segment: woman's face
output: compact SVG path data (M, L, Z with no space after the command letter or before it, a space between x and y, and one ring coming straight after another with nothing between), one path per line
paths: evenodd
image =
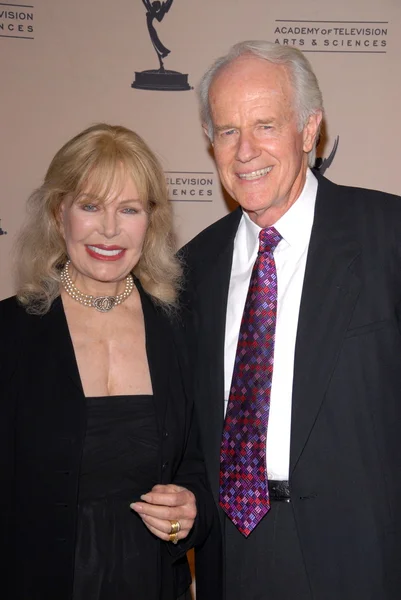
M99 282L113 284L120 282L130 273L140 259L148 225L148 213L141 201L135 184L130 178L126 178L122 185L112 186L105 202L98 199L90 193L90 186L82 192L76 200L72 203L67 200L63 201L60 211L60 228L66 244L68 255L71 261L70 274L76 286L83 292L99 287Z

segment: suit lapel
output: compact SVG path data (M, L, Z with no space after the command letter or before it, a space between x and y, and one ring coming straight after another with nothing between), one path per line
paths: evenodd
M326 389L335 366L337 357L359 293L360 283L357 274L360 248L353 238L349 223L353 220L347 217L347 208L342 203L340 211L338 207L341 201L341 188L319 177L319 182L314 221L308 255L300 309L295 353L292 410L291 450L290 473L294 469L305 445L323 400Z
M23 389L29 389L32 396L31 402L21 401L21 409L19 415L21 426L27 428L23 443L25 456L29 455L29 443L37 446L33 454L37 456L44 455L44 468L61 471L74 471L76 478L79 468L79 459L85 433L86 421L86 405L74 351L61 300L59 296L53 303L48 313L41 317L30 315L25 316L29 321L29 338L25 356ZM59 485L61 481L56 477L51 485ZM78 444L73 447L68 443L74 439ZM53 452L49 454L48 447L53 447Z
M74 350L62 302L60 295L53 303L49 312L42 318L47 327L44 332L44 339L48 340L48 348L57 359L60 365L60 373L69 378L74 385L84 397L84 394Z
M166 322L162 317L150 298L143 289L140 282L137 278L135 282L140 295L144 318L145 328L146 350L153 391L153 396L156 416L159 432L162 432L164 426L166 409L171 386L175 383L170 381L170 355L175 352L174 348L168 346L168 337L165 330L166 326Z
M242 214L241 210L236 210L219 223L219 234L209 248L203 248L207 253L203 262L204 274L197 278L198 283L194 293L194 318L196 326L197 350L195 389L199 418L204 437L203 449L208 467L212 490L217 502L219 495L219 461L221 438L224 420L224 349L227 301L231 271L234 241L239 222Z

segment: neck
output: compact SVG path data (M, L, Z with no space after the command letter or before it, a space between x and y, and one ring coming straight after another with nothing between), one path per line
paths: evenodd
M68 261L60 275L62 285L67 294L74 300L82 305L94 308L103 313L108 312L112 309L125 301L129 297L132 292L134 287L134 283L132 275L128 275L125 280L124 290L122 293L109 295L104 293L100 295L91 294L87 294L78 289L78 288L73 282L69 273L69 263Z
M92 295L96 297L101 296L116 296L124 292L125 290L127 278L126 277L122 280L110 282L104 282L90 278L79 273L71 263L68 264L68 273L71 281L76 288L82 293L88 295Z

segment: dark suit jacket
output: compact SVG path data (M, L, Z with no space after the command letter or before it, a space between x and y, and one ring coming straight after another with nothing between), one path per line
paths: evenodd
M0 303L0 461L2 574L0 581L1 596L10 600L66 600L72 597L75 539L80 464L86 427L85 401L70 335L60 298L55 301L49 313L42 317L29 315L16 302L14 297ZM176 342L170 322L154 304L137 281L141 297L145 322L147 352L154 394L154 400L160 439L159 481L164 484L172 482L190 488L196 495L198 515L194 529L185 541L176 545L160 541L160 570L154 577L159 577L161 598L171 600L188 587L190 576L185 553L194 543L202 543L212 525L214 503L205 486L204 466L198 451L197 434L193 418L192 404L186 398ZM147 599L146 590L137 590L137 597ZM206 598L220 598L213 590ZM211 590L219 589L217 584L211 586Z
M313 596L316 600L399 600L401 593L401 349L400 322L401 276L401 198L367 190L338 186L319 176L315 215L308 255L297 332L293 388L290 463L291 503ZM193 316L194 396L199 419L206 464L216 503L218 499L220 442L223 425L224 364L224 337L227 299L234 239L242 213L237 210L206 229L182 250L187 266L187 302Z

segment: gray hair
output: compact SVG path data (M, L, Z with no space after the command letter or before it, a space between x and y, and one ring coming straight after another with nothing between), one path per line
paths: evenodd
M323 112L323 100L317 79L309 62L302 52L294 47L280 45L271 42L254 40L241 42L234 45L225 56L218 58L204 74L198 87L198 94L200 105L200 111L202 122L207 128L209 138L213 141L213 125L210 111L209 96L210 87L218 73L240 56L247 55L252 55L275 64L280 64L288 66L295 94L295 107L299 121L299 129L302 130L311 115L318 112ZM308 155L308 163L312 168L316 159L316 147L319 136L317 134L313 148Z

